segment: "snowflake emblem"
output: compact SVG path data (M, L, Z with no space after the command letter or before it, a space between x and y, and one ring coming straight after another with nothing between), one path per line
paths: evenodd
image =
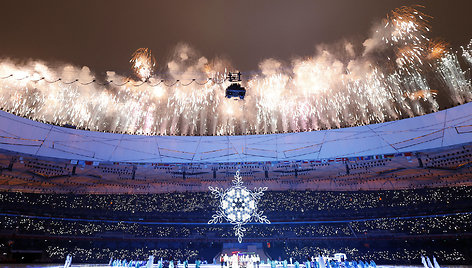
M235 234L238 238L238 242L241 243L246 229L242 226L254 219L255 222L270 224L270 221L263 215L263 211L258 211L258 203L264 193L269 188L265 187L256 188L252 191L243 186L242 178L240 175L240 171L238 170L232 182L233 186L225 190L222 188L214 187L210 186L208 187L214 197L220 200L219 206L216 212L208 222L208 224L214 224L221 223L225 219L234 225Z

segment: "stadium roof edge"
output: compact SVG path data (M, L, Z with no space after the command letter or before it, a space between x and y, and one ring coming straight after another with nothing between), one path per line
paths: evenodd
M391 154L425 150L468 143L472 141L472 102L430 114L389 122L346 128L294 133L238 136L145 136L98 132L74 129L37 122L2 111L0 111L0 149L42 157L48 157L75 160L90 161L150 163L207 163L312 160Z

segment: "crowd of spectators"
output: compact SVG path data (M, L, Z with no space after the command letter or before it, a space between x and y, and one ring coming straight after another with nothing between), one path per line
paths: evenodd
M213 258L221 251L221 244L207 243L158 243L147 241L141 242L97 241L91 242L87 241L49 240L39 240L32 242L32 240L0 240L0 257L0 262L8 261L8 257L12 258L11 254L19 251L25 253L22 257L29 259L30 263L38 260L49 263L63 263L68 255L72 256L73 263L99 263L104 264L109 262L110 258L125 260L147 260L150 255L155 255L155 264L159 259L168 260L181 261L188 260L193 262L197 259L211 263ZM37 252L39 247L43 253L35 256L31 254Z
M253 238L276 239L281 238L288 239L330 237L385 236L406 235L455 234L472 233L472 213L460 213L458 214L422 216L417 216L402 218L377 218L345 221L300 223L295 222L279 223L270 225L250 224L246 225L246 238ZM234 231L229 223L225 225L189 224L165 224L142 222L105 221L68 219L48 217L0 215L0 229L5 233L9 233L13 235L26 235L30 234L52 236L105 237L154 238L176 238L203 239L216 241L220 238L234 237Z
M138 195L111 195L45 194L2 192L0 196L0 238L20 245L22 240L32 241L33 247L45 249L49 259L59 260L69 254L74 254L74 260L85 262L103 261L112 255L116 258L145 258L150 254L167 258L173 257L177 259L202 257L209 252L216 254L222 248L203 252L202 247L189 246L194 241L221 246L223 242L237 241L231 224L208 225L207 222L218 206L218 200L213 199L208 192L186 192ZM246 224L245 241L287 243L267 248L270 256L305 258L309 255L329 249L329 254L338 251L363 260L386 261L415 259L424 252L420 245L404 247L404 251L394 248L375 246L359 249L359 245L351 245L349 241L379 240L430 241L437 239L463 243L472 237L472 187L463 187L405 190L343 192L315 191L268 191L258 205L273 223L269 225L257 224ZM472 257L451 244L450 248L432 249L439 259L454 263L470 261ZM132 241L112 248L107 244L97 244L93 241L111 241ZM175 247L158 244L150 247L149 240L161 243L187 243L183 246ZM94 245L77 245L74 241L92 241ZM331 241L329 245L316 245L317 241ZM344 241L335 247L337 241ZM40 246L34 241L42 241ZM68 243L59 241L72 241Z
M215 256L208 256L208 253L203 252L201 248L190 248L186 247L180 248L150 248L145 246L131 249L125 248L118 249L106 247L85 247L77 246L73 247L73 250L69 247L57 245L47 247L47 256L53 260L63 260L69 253L74 259L89 263L104 263L112 257L115 259L140 260L145 259L149 256L152 255L165 260L181 260L182 262L187 259L194 260L201 257L203 255L213 258ZM216 255L218 252L211 252Z
M391 264L398 264L421 265L421 256L435 256L441 265L450 264L466 263L470 262L470 253L468 249L471 245L470 241L444 240L430 240L427 244L423 241L402 241L404 240L392 241L363 240L359 242L355 241L349 242L343 241L339 241L300 243L294 243L284 242L274 243L265 251L274 256L278 256L283 259L305 260L313 256L320 254L326 256L332 256L336 253L345 253L352 260L375 260L376 263Z
M358 218L385 216L401 216L413 214L470 211L472 207L472 187L453 187L401 190L340 192L328 191L267 191L259 203L259 207L273 221L279 220L285 221ZM11 192L0 192L0 210L5 211L13 211L27 214L32 213L36 215L44 214L57 216L90 217L96 216L100 218L128 220L142 219L156 221L206 221L214 212L218 206L218 201L211 196L209 192L184 192L136 195L115 194L103 195L87 194L46 194Z
M472 245L470 240L442 239L425 241L421 240L380 240L366 239L359 241L285 241L264 243L263 249L266 255L275 260L289 260L303 262L319 255L332 256L336 253L345 253L350 261L373 260L378 264L393 264L397 265L404 264L417 266L421 264L421 256L435 256L441 265L461 264L470 263L471 259L469 249ZM192 264L198 259L212 263L214 258L218 262L218 255L221 251L222 243L184 243L180 242L158 243L146 241L142 242L116 242L112 241L102 242L61 241L54 241L38 242L44 247L45 255L42 260L49 262L63 262L67 255L72 255L74 263L92 263L103 264L108 263L109 259L145 260L150 255L154 255L155 259L172 260L176 262L187 260ZM18 248L15 243L5 246L8 242L0 241L0 250L6 247L12 249Z

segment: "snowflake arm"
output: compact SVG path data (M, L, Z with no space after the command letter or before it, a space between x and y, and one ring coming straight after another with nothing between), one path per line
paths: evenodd
M219 210L213 215L212 214L212 219L208 221L208 224L213 224L220 223L222 222L224 218L224 214Z
M208 187L211 192L211 193L214 197L215 198L219 198L223 196L224 190L220 188L216 187L208 186Z
M254 218L255 222L265 223L267 224L271 224L271 223L267 218L267 216L263 215L263 211L259 211L254 214Z
M242 243L242 238L244 237L244 233L246 230L247 229L242 226L242 223L239 223L232 228L235 230L235 234L238 238L238 242L241 243Z
M242 186L243 183L242 178L240 175L240 171L238 170L235 175L234 177L234 181L233 179L232 182L235 186Z

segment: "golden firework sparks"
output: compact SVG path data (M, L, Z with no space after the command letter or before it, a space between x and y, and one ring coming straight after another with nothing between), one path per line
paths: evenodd
M132 67L135 73L142 81L146 81L153 73L156 66L156 61L150 49L148 48L139 48L134 52L130 61L132 63Z
M449 46L450 45L446 42L442 40L433 40L429 43L428 50L428 54L427 58L430 59L438 59L440 58L446 53Z

